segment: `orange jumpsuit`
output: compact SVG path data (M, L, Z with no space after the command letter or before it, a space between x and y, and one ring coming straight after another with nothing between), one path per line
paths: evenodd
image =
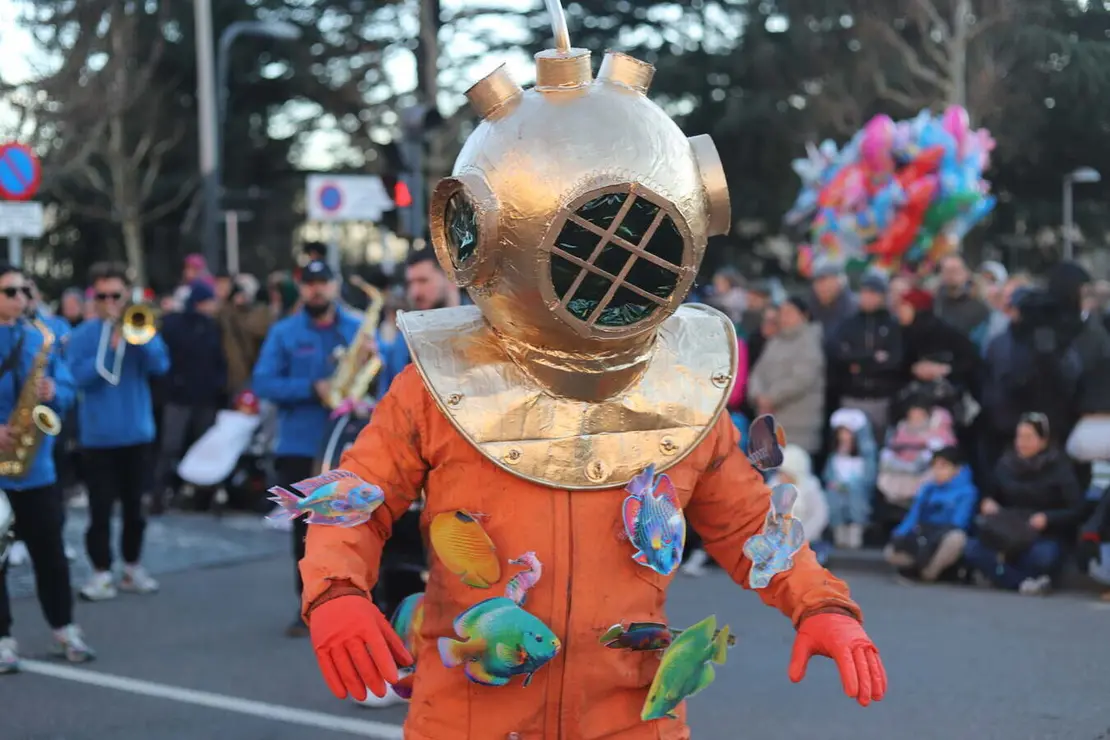
M460 668L446 669L436 649L436 637L454 635L454 617L481 600L504 594L504 585L516 570L503 566L501 581L486 590L466 586L433 555L425 599L422 652L418 653L414 692L404 734L410 740L500 740L504 738L559 740L680 740L691 737L684 719L642 722L639 715L659 662L658 654L609 649L599 643L599 636L618 621L666 621L663 602L670 579L632 561L633 548L624 535L621 512L625 489L571 492L534 484L500 470L463 439L438 407L411 365L394 382L354 446L343 456L341 467L382 488L387 498L368 524L356 527L309 526L306 556L301 562L306 620L313 606L337 581L369 593L377 578L382 550L394 522L424 490L423 531L437 514L461 509L489 515L482 523L503 561L533 550L543 563L543 574L525 605L563 640L561 653L540 669L527 689L519 678L506 686L489 687L471 683ZM751 562L742 554L745 541L761 530L770 504L769 491L738 446L738 432L725 414L687 458L666 471L681 499L688 522L702 536L705 548L737 583L746 585ZM793 569L775 577L767 588L757 591L764 602L779 609L797 625L805 616L826 608L861 616L844 583L822 568L807 545L796 557Z

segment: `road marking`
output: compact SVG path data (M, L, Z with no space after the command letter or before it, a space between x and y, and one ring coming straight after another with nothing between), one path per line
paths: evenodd
M350 718L178 687L33 660L23 660L21 664L22 671L130 693L243 714L280 722L311 727L381 740L404 740L402 727L391 724Z

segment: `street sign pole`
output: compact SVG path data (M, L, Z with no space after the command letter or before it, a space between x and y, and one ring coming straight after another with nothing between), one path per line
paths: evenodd
M13 235L8 237L8 261L11 266L18 268L22 268L22 237L17 235Z

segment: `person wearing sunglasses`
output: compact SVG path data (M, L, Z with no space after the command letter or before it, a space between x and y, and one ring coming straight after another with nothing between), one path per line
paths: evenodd
M158 583L140 566L145 526L142 497L148 483L148 457L155 430L150 378L167 374L171 361L165 342L157 334L146 344L131 346L121 337L120 318L131 290L123 265L99 264L92 268L91 279L96 316L74 329L67 346L67 357L81 396L78 405L78 432L89 496L89 526L86 536L87 552L95 573L81 591L81 597L94 602L116 597L118 588L112 574L111 519L116 499L120 501L123 517L120 550L124 565L118 589L144 594L158 591Z
M64 512L63 494L58 485L53 456L55 437L44 435L30 468L19 478L0 478L0 488L6 492L15 517L14 533L25 545L33 564L37 593L44 616L53 630L53 651L73 664L92 660L94 654L85 641L81 630L73 621L73 602L68 561L65 554L63 534ZM44 342L44 336L24 319L30 291L21 270L8 265L0 265L0 449L10 451L15 443L8 423ZM45 373L36 387L38 401L51 407L61 417L74 398L74 382L66 366L53 351L48 357ZM20 666L18 647L12 635L12 617L4 570L0 570L0 674L17 672Z

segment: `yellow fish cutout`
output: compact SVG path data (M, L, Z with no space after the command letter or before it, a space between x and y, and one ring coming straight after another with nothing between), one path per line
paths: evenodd
M475 588L489 588L501 578L501 566L496 554L495 546L475 517L464 509L438 514L430 524L430 540L436 554L448 570L461 577L462 583Z

